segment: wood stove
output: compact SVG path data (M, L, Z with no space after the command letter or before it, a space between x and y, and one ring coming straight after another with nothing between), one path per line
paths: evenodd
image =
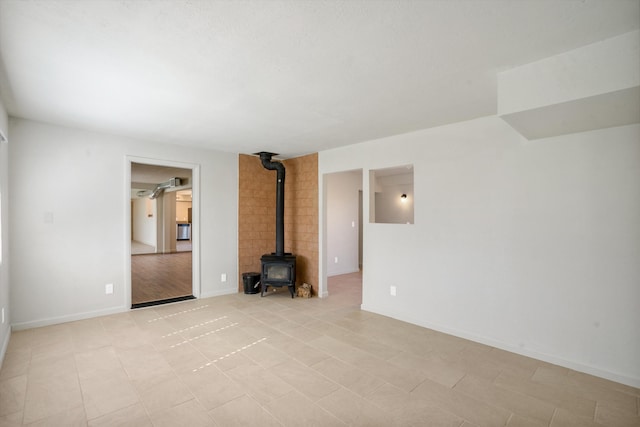
M276 194L276 252L270 254L266 254L261 257L261 297L269 286L276 287L288 286L292 299L295 294L296 266L296 256L290 253L284 253L284 200L285 166L280 162L270 160L276 154L267 152L255 153L259 155L263 166L267 169L277 171Z
M264 296L264 292L268 290L268 286L277 287L287 286L293 298L295 293L296 263L296 256L291 254L286 254L282 256L278 256L273 254L266 254L261 257L262 272L261 270L261 296Z

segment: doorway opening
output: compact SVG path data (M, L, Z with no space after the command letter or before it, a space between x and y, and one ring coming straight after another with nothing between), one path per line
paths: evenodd
M323 195L324 205L323 209L324 225L323 277L321 281L325 286L322 292L323 296L330 295L332 284L348 284L360 297L361 302L362 271L363 215L363 170L348 171L325 174L323 181ZM344 294L344 288L340 291Z
M130 196L128 218L128 272L129 302L131 308L137 308L180 301L199 297L198 238L198 190L199 166L167 161L143 159L128 157L128 183Z

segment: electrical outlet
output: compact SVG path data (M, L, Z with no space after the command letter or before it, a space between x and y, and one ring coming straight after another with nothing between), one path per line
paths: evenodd
M0 323L4 324L5 322L5 311L4 306L1 310L1 318L2 322Z
M226 273L222 273L221 276L221 282L226 282L227 280L227 275Z
M392 296L396 296L396 286L390 286L390 295Z
M113 284L111 283L105 285L105 294L110 295L108 294L113 294L114 291Z
M338 261L338 257L334 257L334 263L336 263L337 265Z

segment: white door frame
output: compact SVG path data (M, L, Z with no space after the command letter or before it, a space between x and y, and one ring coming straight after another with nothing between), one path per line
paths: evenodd
M327 220L329 207L327 202L328 194L327 177L330 175L353 172L358 172L361 174L363 201L365 193L364 187L365 183L363 179L364 175L364 168L355 168L328 172L324 172L319 179L319 249L319 276L318 297L324 298L329 296L327 268L327 257L328 225ZM364 237L364 220L362 216L364 213L362 210L359 214L359 231ZM363 242L358 238L358 250L363 251ZM358 268L363 269L362 264Z
M189 169L192 171L192 225L191 229L192 247L192 293L195 298L200 298L201 291L200 272L200 165L195 163L179 162L170 160L140 157L127 155L125 157L125 189L124 194L126 199L124 204L125 208L125 225L124 229L125 243L125 250L124 307L131 309L131 294L132 290L131 277L131 164L134 163Z

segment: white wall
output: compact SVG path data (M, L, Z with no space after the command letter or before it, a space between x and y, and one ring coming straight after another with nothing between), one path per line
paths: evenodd
M359 209L358 205L359 193L362 189L362 171L351 171L347 172L326 175L324 179L327 193L327 276L331 276L350 273L359 271L358 246ZM334 262L337 257L338 263Z
M193 207L192 206L192 202L190 201L182 201L178 200L176 204L176 220L185 222L188 221L188 209Z
M414 163L415 226L364 223L363 309L372 311L640 387L640 285L640 125L632 125L528 142L497 117L489 117L340 148L319 153L319 176L343 170L381 168ZM368 206L369 182L365 182L363 206ZM397 285L397 297L389 296L389 285ZM321 257L321 276L327 268Z
M640 113L640 29L631 32L604 40L528 64L524 64L497 74L498 115L530 140L639 123Z
M636 30L531 63L500 72L498 76L498 115L528 110L619 91L640 85L640 31Z
M130 235L128 231L130 201L128 197L127 156L199 164L201 184L200 205L201 222L199 232L201 267L201 297L237 292L237 155L126 139L119 137L82 131L12 118L10 122L10 206L12 238L11 247L12 286L11 295L13 325L18 328L54 323L118 311L127 310L125 290ZM104 295L105 283L114 283L114 295ZM221 272L229 275L226 283L220 283ZM228 201L222 208L220 200Z
M156 236L156 224L157 214L156 199L142 198L138 198L136 199L132 199L132 220L133 240L155 247L157 243ZM151 213L151 217L148 215Z
M5 319L4 323L0 323L0 368L9 342L11 309L10 298L10 271L9 267L10 263L9 244L9 220L8 177L9 176L8 147L8 143L0 143L0 230L2 243L0 248L1 252L0 271L0 310L4 309L5 315ZM0 130L2 134L9 138L7 113L1 101L0 102Z

